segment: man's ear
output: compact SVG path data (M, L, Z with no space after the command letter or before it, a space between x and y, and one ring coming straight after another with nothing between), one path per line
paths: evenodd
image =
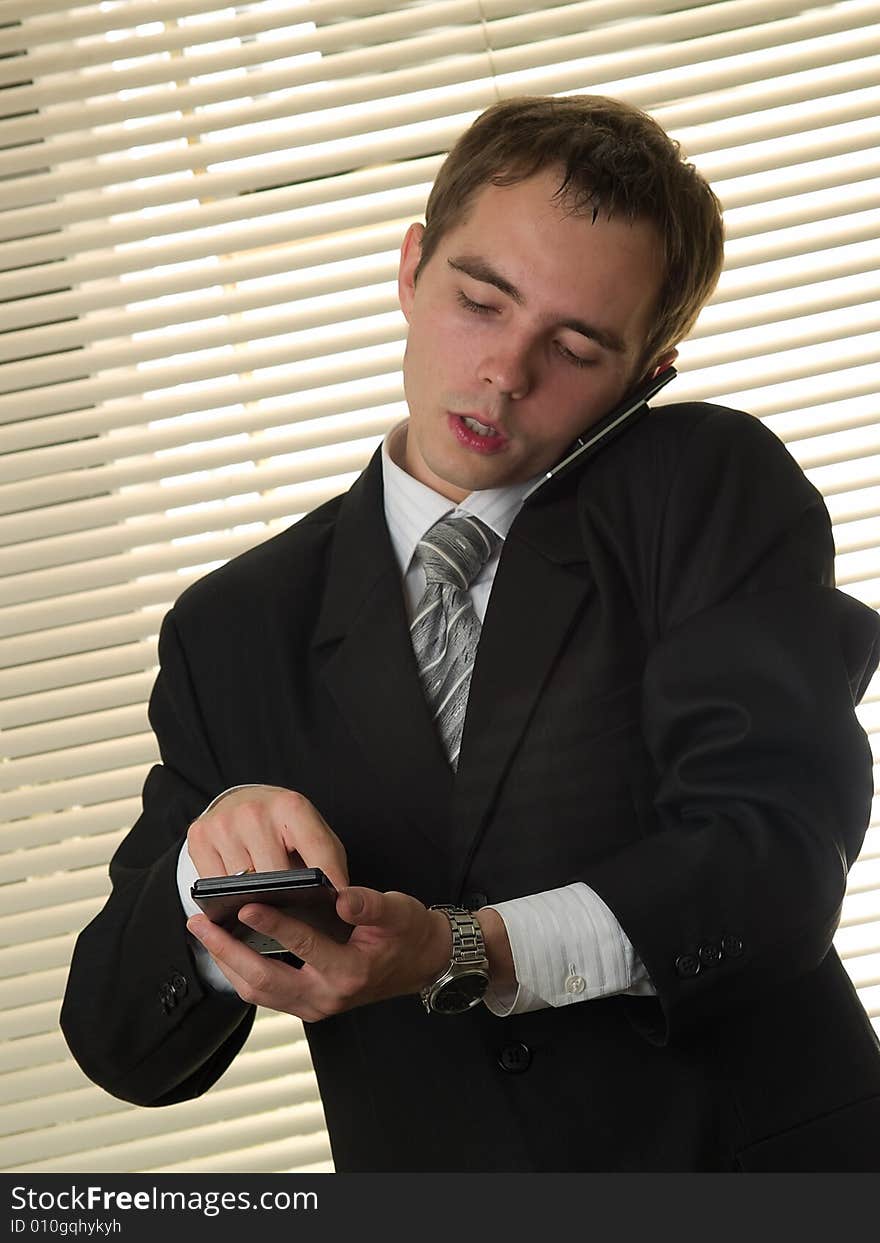
M398 277L398 293L401 310L409 323L411 310L415 295L415 273L421 258L421 248L424 226L419 223L414 223L409 226L401 247Z
M650 372L651 379L655 377L674 363L678 356L678 351L675 347L664 353L656 362Z

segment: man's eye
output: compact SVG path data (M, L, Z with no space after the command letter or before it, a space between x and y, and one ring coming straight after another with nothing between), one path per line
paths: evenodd
M556 347L558 352L566 361L579 368L587 368L596 365L596 360L582 357L578 355L559 342L557 342Z
M457 293L457 298L460 304L467 310L479 314L493 314L496 308L471 300L461 289Z

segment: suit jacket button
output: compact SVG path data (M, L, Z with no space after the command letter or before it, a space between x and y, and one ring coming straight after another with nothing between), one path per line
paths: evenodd
M159 991L159 997L162 1008L165 1014L169 1014L177 1003L177 998L173 989L170 983L164 982Z
M524 1043L512 1043L502 1047L499 1052L498 1059L500 1066L509 1073L523 1073L528 1070L532 1056L531 1050Z
M690 978L696 976L700 970L700 961L698 956L692 953L688 953L679 956L675 961L675 969L679 977L684 978Z
M480 909L488 904L488 898L486 894L475 892L468 892L462 896L462 905L466 910L474 911Z
M743 943L741 939L734 935L726 935L722 938L721 945L724 955L731 958L740 957L743 951Z
M721 946L715 942L710 942L700 947L698 954L701 965L711 967L717 965L723 957Z
M170 982L170 986L176 997L182 997L186 995L188 987L187 980L182 974L175 972L171 977Z

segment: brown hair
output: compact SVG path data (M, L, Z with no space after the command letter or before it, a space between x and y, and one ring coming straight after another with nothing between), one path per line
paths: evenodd
M664 250L665 268L652 330L640 361L641 372L689 333L701 309L715 288L723 261L723 230L720 203L704 178L682 158L680 148L650 116L631 105L607 97L586 95L567 97L523 97L506 100L487 109L457 141L438 174L427 203L426 222L416 279L444 235L465 219L478 189L487 184L512 185L556 165L564 170L557 196L574 213L650 220L657 228Z

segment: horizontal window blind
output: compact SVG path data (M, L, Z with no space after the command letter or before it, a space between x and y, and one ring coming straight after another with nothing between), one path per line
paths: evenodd
M726 207L727 263L718 291L681 353L681 373L666 400L713 399L751 411L783 438L826 498L835 523L839 586L873 607L880 605L880 435L875 412L880 313L876 244L880 222L880 37L875 0L584 1L570 4L503 0L271 0L219 8L215 0L20 0L0 31L0 811L0 1025L0 1167L12 1171L256 1171L332 1169L323 1116L300 1024L285 1016L261 1013L243 1053L205 1097L161 1110L138 1110L101 1093L73 1065L56 1025L73 940L107 895L106 861L139 812L139 789L157 751L145 717L161 616L186 585L351 485L388 427L406 414L399 372L405 328L395 295L397 248L456 135L499 97L590 91L620 96L655 114L712 182ZM880 1031L880 822L876 804L864 851L853 871L836 944ZM880 694L875 683L859 713L878 753Z

